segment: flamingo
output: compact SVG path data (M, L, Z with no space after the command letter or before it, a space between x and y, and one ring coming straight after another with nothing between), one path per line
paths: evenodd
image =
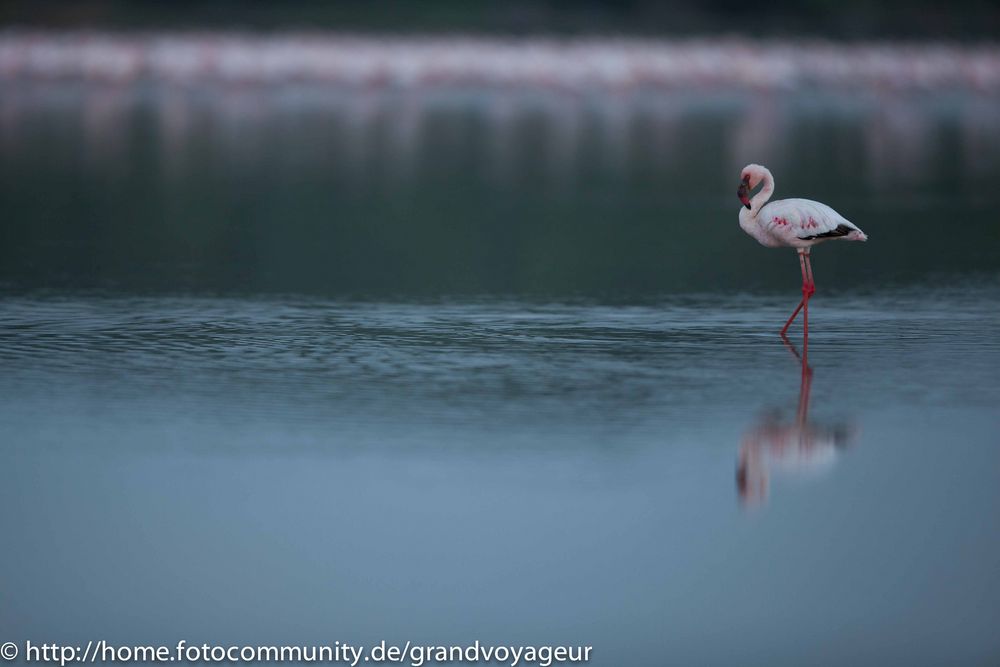
M808 346L808 300L816 292L810 260L810 248L816 244L831 240L867 241L867 234L827 205L808 199L785 199L767 203L775 188L774 179L770 171L762 165L750 164L743 168L737 195L745 208L741 208L739 216L740 227L765 247L795 247L798 252L802 278L802 298L780 332L783 337L801 309L803 313L803 326L804 346ZM748 195L762 182L762 187L752 199Z

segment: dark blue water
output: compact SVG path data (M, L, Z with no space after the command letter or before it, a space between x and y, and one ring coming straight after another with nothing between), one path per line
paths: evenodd
M353 302L307 298L132 297L89 293L8 296L0 312L0 426L3 432L0 509L4 529L2 625L7 636L47 641L312 643L396 641L593 644L595 664L941 664L987 664L998 654L1000 471L1000 320L996 280L852 295L818 295L813 302L808 413L800 420L803 367L775 333L795 297L692 295L632 306L486 299L437 302ZM736 470L749 457L749 493L741 493Z
M991 665L1000 660L1000 235L993 194L1000 175L1000 107L986 94L643 92L576 96L511 90L345 91L297 86L198 88L144 81L131 86L6 80L0 100L0 642L144 644L424 644L592 645L594 665ZM771 167L779 196L827 201L869 234L868 244L827 243L812 253L817 283L806 366L798 325L787 345L776 334L799 297L799 270L793 252L760 248L737 227L739 169L750 161Z

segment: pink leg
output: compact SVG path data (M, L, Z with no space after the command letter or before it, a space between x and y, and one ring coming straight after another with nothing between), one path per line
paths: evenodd
M807 363L808 347L808 301L815 292L815 286L812 272L811 263L808 251L799 256L804 257L805 273L807 280L803 287L803 321L804 331L803 354L804 363Z
M808 250L805 254L805 261L806 271L808 286L808 296L811 297L815 292L815 285L812 272L810 255L809 255Z
M805 303L805 299L803 298L793 312L789 318L786 322L780 333L783 337L801 309L802 309Z
M788 329L800 311L805 307L806 325L806 336L807 334L807 302L809 298L815 290L812 281L812 273L807 251L799 251L800 266L802 275L802 288L803 296L800 302L786 322L780 333L781 335L785 335Z

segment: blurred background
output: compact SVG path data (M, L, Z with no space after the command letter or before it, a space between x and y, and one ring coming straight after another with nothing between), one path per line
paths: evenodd
M0 641L229 644L592 644L595 665L996 665L1000 656L1000 448L1000 220L1000 6L987 0L702 2L527 0L213 1L0 1L0 586ZM737 227L739 170L750 161L767 165L776 176L776 198L807 197L828 203L867 232L870 242L816 247L808 357L796 324L786 345L776 335L801 293L793 251L764 249Z
M844 248L819 260L840 267L836 282L850 287L909 279L1000 267L1000 228L993 223L991 192L1000 175L1000 50L989 40L1000 12L991 3L963 2L940 8L865 2L746 3L560 2L471 3L439 2L6 2L0 15L0 195L4 208L0 279L13 287L96 287L135 290L320 293L325 295L580 294L621 299L691 290L758 289L795 284L795 262L761 261L760 249L737 232L734 184L747 162L766 163L776 175L778 196L804 196L828 202L880 241L876 263L869 249ZM925 233L961 220L962 234Z

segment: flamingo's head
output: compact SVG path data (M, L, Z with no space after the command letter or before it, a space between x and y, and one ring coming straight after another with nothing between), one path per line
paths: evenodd
M741 171L741 179L737 194L741 202L747 209L751 209L750 194L764 178L766 169L756 164L749 164Z
M749 194L752 189L751 183L751 176L748 174L743 174L740 184L737 191L737 195L741 202L747 209L751 209L751 204Z

